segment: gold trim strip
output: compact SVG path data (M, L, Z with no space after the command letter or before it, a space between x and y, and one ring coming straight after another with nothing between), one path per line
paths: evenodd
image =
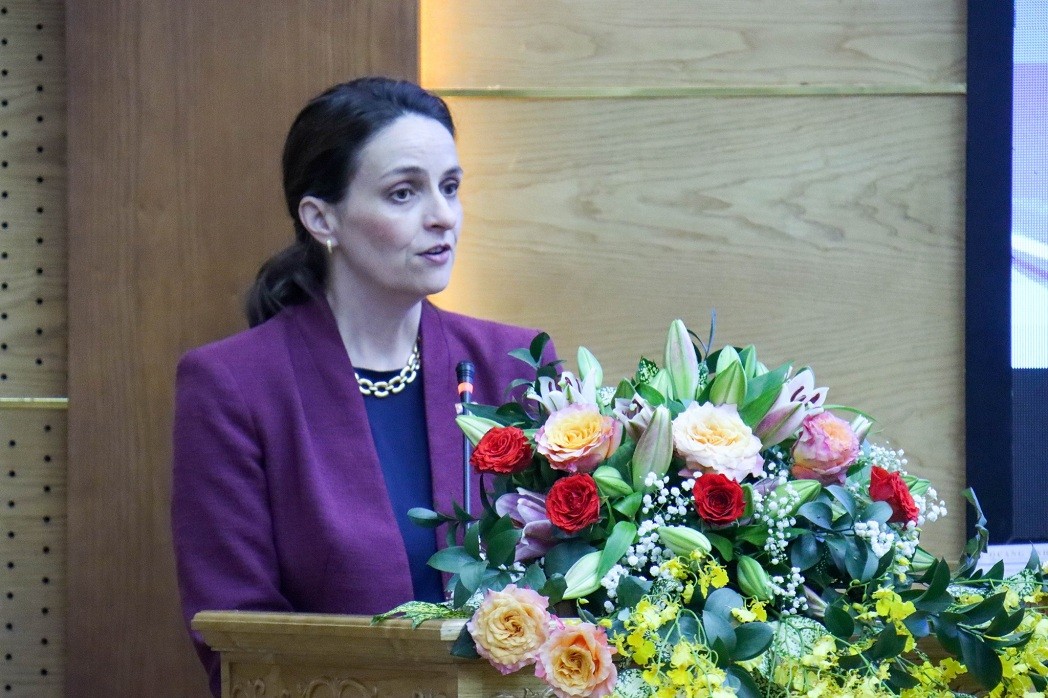
M497 86L481 88L446 87L429 89L442 97L525 99L654 99L700 97L781 97L804 96L922 96L967 95L966 83L942 83L926 85L893 84L851 85L714 86L668 87L596 87L562 88L532 87L508 88Z
M63 410L68 409L68 397L0 397L0 410L8 409L13 410L39 409L44 410L48 409Z

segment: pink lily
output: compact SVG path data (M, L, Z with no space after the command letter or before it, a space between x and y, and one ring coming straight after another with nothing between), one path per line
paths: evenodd
M760 439L764 448L777 444L794 435L806 417L820 412L826 396L827 387L814 388L814 376L810 370L805 369L784 384L776 401L753 431Z
M516 547L515 561L521 562L542 557L558 542L555 538L556 529L547 517L545 495L518 488L517 493L507 493L496 500L494 507L498 516L509 516L515 525L522 528L522 535Z

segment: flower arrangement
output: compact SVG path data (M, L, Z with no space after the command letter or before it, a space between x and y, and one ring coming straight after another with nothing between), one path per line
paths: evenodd
M1043 613L1048 569L1034 557L1022 573L1005 579L1000 564L983 573L975 565L989 538L974 493L965 492L979 516L977 532L954 571L919 547L920 527L947 513L929 481L907 474L904 452L877 445L868 438L874 420L856 409L828 404L810 369L766 368L753 347L712 349L713 327L705 343L678 321L670 325L662 367L642 358L634 377L604 387L601 365L587 349L578 350L578 374L541 362L547 335L512 353L537 371L524 399L497 407L475 405L458 423L474 447L470 464L482 474L483 512L476 518L457 507L451 514L415 509L409 515L422 526L448 525L448 544L429 564L451 575L451 599L445 606L411 602L381 617L402 613L416 621L457 615L470 618L453 651L464 656L482 656L504 674L531 665L557 696L745 696L956 696L959 681L976 681L989 696L1025 695L1048 687L1048 620ZM567 602L580 618L567 620L549 612Z

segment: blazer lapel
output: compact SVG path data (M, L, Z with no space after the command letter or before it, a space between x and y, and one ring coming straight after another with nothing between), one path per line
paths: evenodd
M455 406L457 395L457 384L452 363L464 357L452 357L444 324L439 309L424 300L421 319L421 360L434 506L438 511L451 512L453 502L461 503L463 499L463 436L455 421ZM438 539L438 546L443 544L442 534Z

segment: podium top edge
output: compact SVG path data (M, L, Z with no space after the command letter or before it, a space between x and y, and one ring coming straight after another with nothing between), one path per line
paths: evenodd
M414 629L408 619L393 619L374 624L370 615L259 612L255 611L201 611L194 616L190 624L193 629L206 634L210 631L279 634L300 634L304 632L327 635L350 636L368 635L398 636L453 642L466 622L464 619L456 619L427 621Z

